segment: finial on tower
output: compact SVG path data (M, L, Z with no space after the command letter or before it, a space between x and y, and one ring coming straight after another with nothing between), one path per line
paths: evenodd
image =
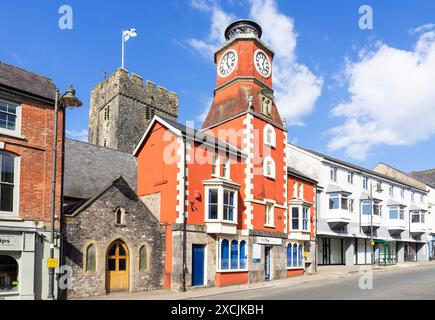
M254 37L260 39L262 35L262 29L260 25L255 21L246 19L237 20L232 23L226 28L225 32L225 36L226 40L229 40L238 37L249 37L247 38Z

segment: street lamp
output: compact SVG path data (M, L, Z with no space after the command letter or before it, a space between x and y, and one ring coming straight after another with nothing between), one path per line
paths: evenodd
M66 91L62 96L59 96L59 90L56 88L55 106L54 129L54 139L52 157L52 193L51 216L50 259L52 262L54 259L54 246L55 248L54 239L55 222L56 198L56 183L57 161L57 155L58 111L59 107L64 108L77 108L82 106L82 102L75 96L76 91L71 84ZM49 265L49 285L48 300L55 300L54 291L54 287L55 265Z
M370 185L370 193L369 198L370 196L371 210L371 214L370 231L371 237L370 244L372 247L372 255L371 253L372 260L372 264L374 264L374 251L373 224L374 205L373 190L373 182L371 182ZM376 191L377 193L381 193L384 191L383 190L381 186L381 182L378 182L376 185Z

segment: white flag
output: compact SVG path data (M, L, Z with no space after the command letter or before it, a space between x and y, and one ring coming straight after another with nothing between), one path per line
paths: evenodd
M132 29L126 30L123 31L124 39L125 42L129 40L130 38L137 37L137 33L135 28L130 28Z

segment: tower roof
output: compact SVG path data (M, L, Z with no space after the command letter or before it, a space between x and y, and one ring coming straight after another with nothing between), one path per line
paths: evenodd
M253 36L260 39L262 35L262 29L260 25L256 22L252 20L246 19L241 19L233 22L226 28L225 33L225 37L227 41L236 37L251 37Z

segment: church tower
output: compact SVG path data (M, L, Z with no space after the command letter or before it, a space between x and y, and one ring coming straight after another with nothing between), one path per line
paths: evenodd
M168 92L165 88L156 85L150 81L143 82L143 79L139 75L132 73L130 76L126 69L120 68L107 79L94 87L91 94L91 104L90 109L88 141L93 144L119 150L125 152L132 153L148 126L154 115L176 121L178 117L178 98L176 94L172 92Z

